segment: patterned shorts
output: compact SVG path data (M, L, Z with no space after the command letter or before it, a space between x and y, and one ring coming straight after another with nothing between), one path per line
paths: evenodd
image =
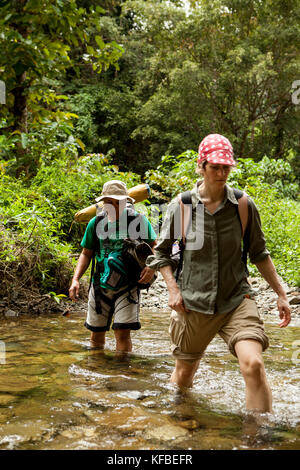
M98 314L96 308L95 295L94 286L91 286L89 293L87 319L86 317L85 327L90 330L96 332L109 330L113 318L112 329L126 329L137 330L141 328L141 325L139 319L140 305L138 289L135 287L128 291L126 287L123 287L117 291L113 291L108 289L100 288L101 298L101 308Z

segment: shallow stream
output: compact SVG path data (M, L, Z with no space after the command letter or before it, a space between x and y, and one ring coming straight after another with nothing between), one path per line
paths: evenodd
M176 449L300 449L300 405L299 382L300 344L299 337L300 317L296 318L287 329L279 329L278 318L268 315L264 319L271 346L264 354L266 370L273 394L273 415L264 415L260 426L254 416L245 412L244 383L236 360L227 350L222 340L217 338L210 344L198 370L193 390L185 397L180 397L169 381L173 366L173 360L169 353L168 312L154 312L143 310L142 315L142 329L133 333L133 352L127 357L115 355L113 333L108 333L105 352L89 348L89 332L83 327L84 317L77 313L68 318L60 316L21 317L1 320L0 329L0 449L104 449L109 450Z

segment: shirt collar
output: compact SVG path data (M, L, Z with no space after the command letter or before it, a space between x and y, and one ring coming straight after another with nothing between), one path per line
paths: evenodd
M235 196L233 188L232 188L226 184L226 193L227 199L231 202L236 205L238 205L238 201Z
M200 201L201 204L202 203L198 188L202 182L202 180L198 180L194 186L191 191L192 201L192 205L194 209ZM234 190L229 186L226 183L225 188L225 192L224 205L228 200L233 204L238 205L238 202L234 194Z
M193 208L195 208L198 204L199 202L202 203L199 192L198 188L202 182L202 180L198 180L194 186L191 191L192 203Z

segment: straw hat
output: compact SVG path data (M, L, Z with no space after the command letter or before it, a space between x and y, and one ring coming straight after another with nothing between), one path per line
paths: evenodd
M128 195L128 191L126 185L126 184L121 181L117 180L112 180L107 182L106 182L103 187L102 192L100 197L96 198L97 203L98 202L106 198L109 198L119 200L119 201L124 200L128 200L132 203L136 202L133 198Z

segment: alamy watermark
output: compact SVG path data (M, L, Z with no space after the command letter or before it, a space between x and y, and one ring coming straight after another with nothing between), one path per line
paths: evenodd
M6 362L6 349L5 342L1 341L0 342L0 364L5 364Z
M203 204L198 204L195 209L189 204L178 205L172 214L168 213L168 208L166 204L153 204L149 209L147 217L156 233L164 239L175 241L185 237L185 250L198 250L202 249L204 241L204 208ZM129 238L136 240L141 239L148 240L148 227L141 213L130 219L130 208L123 213L123 207L116 208L109 203L105 208L105 214L103 211L103 217L96 228L96 233L99 239L105 240L110 238L112 239L123 238L122 234L128 234ZM118 225L107 223L118 219ZM166 224L160 224L162 219L166 220ZM116 211L119 210L121 215L117 216Z
M4 81L0 80L0 104L6 104L6 86Z
M300 104L300 80L295 80L292 85L292 89L295 90L292 94L292 103L296 105Z

